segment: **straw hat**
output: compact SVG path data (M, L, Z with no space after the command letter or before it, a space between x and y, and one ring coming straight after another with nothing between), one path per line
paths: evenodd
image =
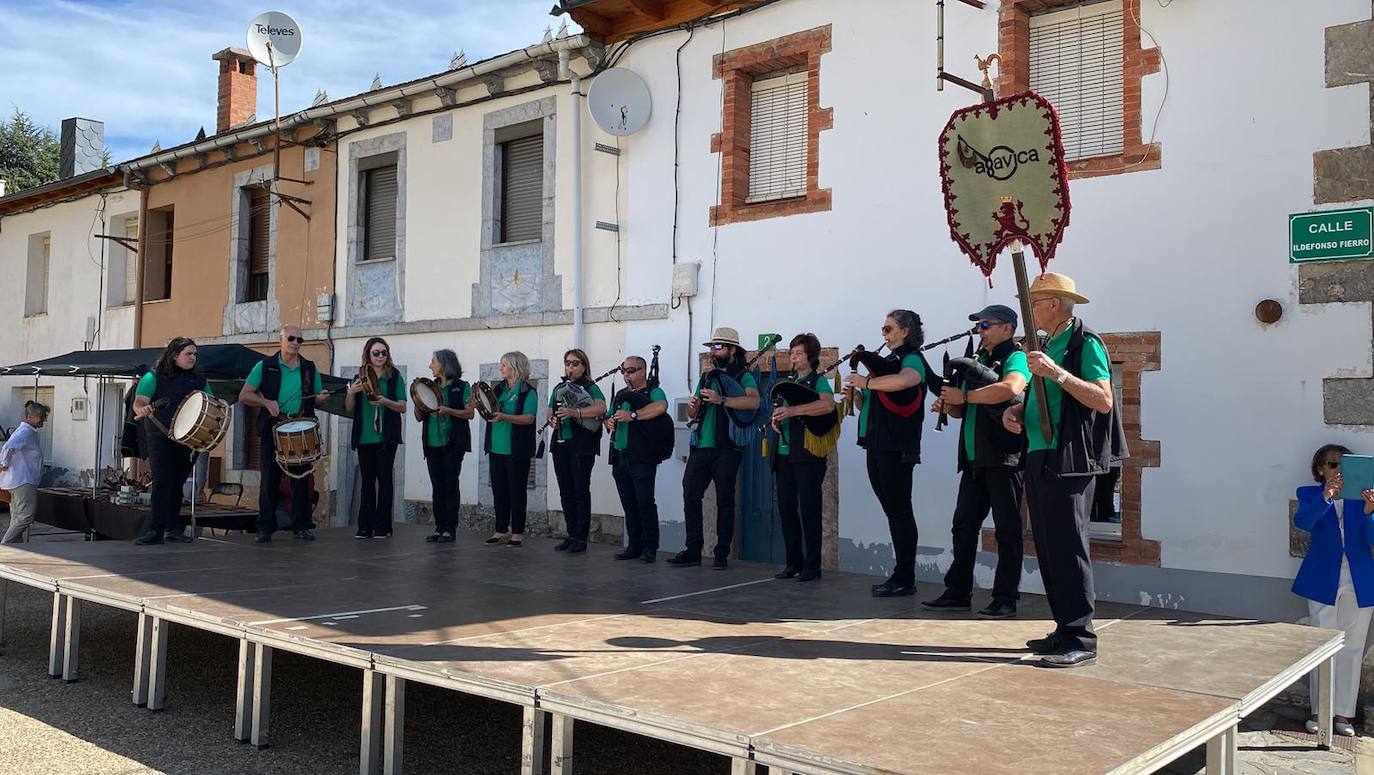
M1029 291L1032 297L1038 294L1049 296L1066 298L1076 303L1083 304L1089 303L1089 299L1077 293L1075 281L1066 275L1052 272L1046 272L1035 279L1031 284Z
M710 341L703 343L704 347L717 343L722 343L736 346L740 346L740 341L738 331L730 327L717 327L714 331L713 335Z

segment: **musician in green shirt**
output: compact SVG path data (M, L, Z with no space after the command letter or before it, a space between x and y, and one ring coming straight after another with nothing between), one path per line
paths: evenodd
M580 349L572 349L564 353L565 380L551 390L549 399L550 421L554 428L554 439L551 452L567 531L567 538L555 546L555 550L573 554L586 552L591 520L591 479L594 462L599 453L602 429L601 420L606 414L605 395L589 377L590 364L586 353Z
M618 560L640 559L644 563L656 562L660 534L655 494L657 468L670 452L673 434L672 421L667 417L668 403L665 393L657 386L649 387L645 360L638 356L628 356L622 363L621 370L627 386L616 395L615 413L605 423L612 434L611 457L613 476L625 515L626 547L614 557Z
M475 411L467 405L471 399L471 387L463 380L461 363L452 349L439 349L432 354L430 369L439 391L439 407L423 419L423 450L432 485L432 506L435 524L435 532L426 538L427 542L450 543L455 540L460 504L459 478L464 457L471 449L469 422Z
M796 406L784 404L774 409L772 420L779 433L779 443L774 465L778 509L786 550L786 567L774 577L781 579L796 578L800 581L810 581L821 577L821 503L823 482L827 472L827 458L812 453L805 445L805 430L800 417L834 414L836 407L830 383L818 374L821 345L815 334L802 332L790 341L788 355L793 374L787 379L817 392L816 400Z

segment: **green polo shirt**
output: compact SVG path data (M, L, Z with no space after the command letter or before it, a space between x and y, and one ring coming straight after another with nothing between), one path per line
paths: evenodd
M511 415L537 415L537 397L534 390L530 390L526 396L522 406L517 406L521 384L514 387L505 386L497 399L500 412ZM491 424L491 453L510 455L512 450L512 434L513 424L508 421L498 421Z
M572 421L567 421L560 424L557 434L557 438L565 441L573 439L573 432ZM599 387L594 383L587 388L587 391L592 398L596 400L605 401L605 396ZM551 392L548 407L552 410L557 408L555 405L556 399L552 391Z
M358 445L379 444L383 442L383 436L379 429L382 424L374 420L374 415L379 412L388 412L392 410L382 407L374 407L370 399L363 393L355 397L355 401L360 402L360 412L359 421L361 425ZM399 374L394 374L390 380L393 387L391 395L384 397L397 401L405 400L402 384ZM379 380L379 387L385 384L386 380Z
M964 408L965 415L962 426L963 446L961 453L964 460L971 461L975 459L975 426L981 412L977 411L979 405L965 403ZM1013 350L1007 358L1003 365L1003 377L1015 373L1021 374L1028 382L1031 376L1025 353L1019 350ZM980 349L977 355L978 362L983 365L990 365L990 354L986 351Z
M151 400L155 394L157 386L157 379L154 372L150 370L141 377L135 392L136 396L140 396L145 397ZM208 385L203 391L209 395L213 395Z
M791 450L790 428L791 424L789 421L780 422L781 431L779 438L778 455L789 455ZM829 380L822 378L817 380L814 387L820 396L829 398L833 403L833 390ZM811 375L809 373L805 375L794 375L788 381L799 382ZM784 400L783 405L789 405Z
M1028 439L1028 451L1056 449L1058 445L1057 431L1062 412L1063 388L1052 379L1032 380L1025 404L1024 428ZM1111 368L1104 345L1094 337L1085 337L1081 366L1082 370L1081 378L1088 382L1111 381ZM1058 364L1063 364L1072 330L1071 326L1043 345L1043 352ZM1049 443L1044 440L1041 428L1036 387L1037 382L1044 382L1051 425L1054 430Z
M424 446L432 448L445 447L449 442L453 418L435 413L424 421ZM440 387L441 401L441 406L459 409L464 408L471 395L471 385L464 387L461 406L453 407L448 403L449 391L446 387Z
M863 402L860 412L858 434L860 438L866 437L873 398L869 389L862 389ZM901 363L901 369L913 369L920 375L922 383L927 382L927 375L925 371L923 360L916 351L903 356Z
M718 421L729 422L728 417L724 420L718 420L724 407L713 404L707 404L700 426L698 436L697 448L715 448L716 442L716 425ZM757 382L751 372L745 372L740 382L742 388L757 390ZM700 379L694 395L700 396L703 385Z
M276 400L283 415L296 415L301 413L302 398L301 379L299 359L295 368L289 367L278 357L278 361L281 372L281 383ZM258 362L252 369L246 380L246 384L260 390L262 382L262 363ZM319 370L316 368L312 393L317 394L323 392L322 380Z
M611 448L623 451L628 447L628 422L620 422L616 426ZM661 388L655 387L649 393L650 402L667 401L666 395ZM627 402L622 402L616 409L630 411L631 405Z

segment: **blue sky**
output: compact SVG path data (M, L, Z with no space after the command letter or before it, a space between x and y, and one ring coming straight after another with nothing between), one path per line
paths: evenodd
M366 91L377 72L386 86L444 71L453 53L462 48L470 62L539 42L547 25L557 28L559 19L548 15L553 0L425 0L384 4L375 0L290 0L279 5L268 0L262 5L224 0L87 0L0 0L0 109L8 116L16 106L56 132L63 117L82 116L104 121L106 141L115 163L144 154L158 141L164 149L191 140L203 125L211 135L215 130L217 65L209 56L228 46L244 47L248 22L258 13L272 9L290 14L303 28L303 46L297 60L282 70L282 112L288 113L308 106L319 88L335 99ZM259 68L258 118L272 114L272 83L268 69Z

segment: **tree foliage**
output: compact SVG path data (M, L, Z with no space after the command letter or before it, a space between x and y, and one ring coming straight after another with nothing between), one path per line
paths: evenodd
M27 113L15 108L12 116L8 122L0 121L0 177L7 181L6 194L58 180L60 173L60 138L51 130L37 125Z

